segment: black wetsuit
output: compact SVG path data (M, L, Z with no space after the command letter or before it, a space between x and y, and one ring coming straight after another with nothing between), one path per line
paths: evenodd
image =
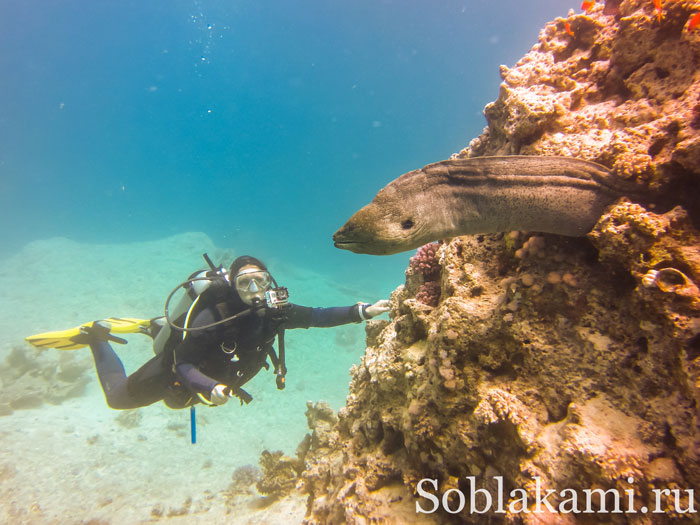
M312 308L291 304L282 311L267 309L250 314L210 329L188 333L184 339L172 349L157 355L128 377L119 358L108 343L98 342L91 345L97 371L108 405L116 409L128 409L145 406L163 400L170 408L182 408L199 402L198 392L208 399L212 388L219 383L232 387L233 393L243 398L246 393L239 388L258 373L271 360L274 367L276 355L272 346L280 329L319 327L330 327L362 321L358 305L328 308ZM231 314L219 305L202 309L189 326L194 327L206 326Z

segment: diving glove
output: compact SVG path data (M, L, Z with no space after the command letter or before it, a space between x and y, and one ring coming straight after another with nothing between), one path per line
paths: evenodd
M360 311L363 319L370 319L389 311L390 309L390 304L389 300L380 300L372 304L363 304Z
M209 396L209 400L212 404L217 405L222 405L226 403L231 395L231 391L229 387L225 385L221 384L216 384L212 389Z

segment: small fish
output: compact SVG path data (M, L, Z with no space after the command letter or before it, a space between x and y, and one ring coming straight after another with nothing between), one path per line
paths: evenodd
M653 2L657 16L658 21L660 22L662 18L662 0L653 0Z
M581 5L581 9L588 13L592 10L595 5L595 0L583 0L583 1Z
M565 29L568 34L573 37L574 36L574 32L572 30L569 22L565 22Z
M696 29L700 26L700 11L690 18L687 28L688 32L692 31Z

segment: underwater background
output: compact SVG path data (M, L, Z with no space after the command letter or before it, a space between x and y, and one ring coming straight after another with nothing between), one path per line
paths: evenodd
M348 370L364 352L364 329L360 325L328 330L293 331L288 336L288 390L278 393L270 374L261 373L250 386L255 401L244 408L235 403L204 413L199 444L192 448L186 428L187 414L158 405L142 409L129 419L105 406L87 351L35 353L22 339L33 333L61 329L108 316L155 317L170 289L204 264L200 254L208 251L216 263L228 265L235 256L247 253L264 259L281 285L289 287L292 301L309 306L330 306L383 299L402 281L410 253L386 257L359 255L334 249L330 235L382 187L400 174L446 158L467 145L484 128L483 106L498 95L500 64L513 65L531 46L544 22L580 6L564 0L518 1L167 1L28 1L0 4L0 285L2 289L0 353L5 400L13 392L23 400L1 416L0 516L13 522L78 522L92 518L123 523L182 516L177 509L188 507L187 523L206 507L207 495L225 490L235 468L256 463L263 448L293 454L306 429L306 400L325 400L338 410L347 394ZM148 341L136 335L118 352L131 372L151 356ZM84 386L86 390L50 397L61 375ZM279 522L297 519L293 512Z
M185 231L204 231L217 244L279 257L345 280L368 283L386 293L400 281L407 257L379 258L347 254L334 249L329 237L357 208L370 200L379 188L402 173L445 158L464 147L486 125L481 110L498 92L500 64L513 64L531 46L544 22L577 6L573 1L359 1L247 1L93 2L69 1L2 2L0 21L0 142L2 254L8 255L29 241L58 235L89 243L156 239Z

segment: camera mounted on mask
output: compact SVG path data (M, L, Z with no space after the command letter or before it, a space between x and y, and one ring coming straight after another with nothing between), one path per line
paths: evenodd
M252 300L252 310L260 317L268 316L270 319L282 321L286 319L286 309L289 305L289 293L287 287L275 287L265 292L264 296L264 300L255 296Z
M287 287L276 287L265 292L265 300L267 308L274 309L281 309L286 308L289 304L289 293Z

